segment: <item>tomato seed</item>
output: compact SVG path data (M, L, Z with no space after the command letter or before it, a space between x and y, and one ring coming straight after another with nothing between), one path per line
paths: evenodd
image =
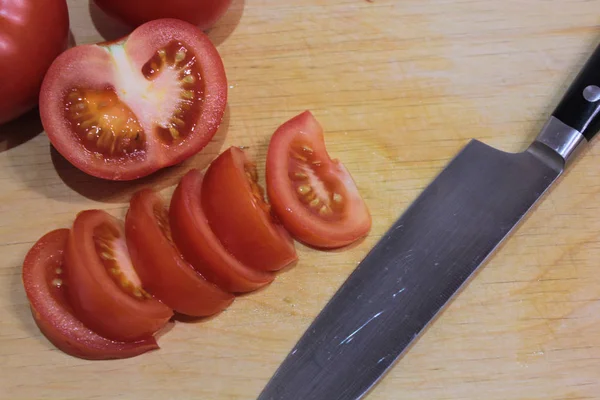
M182 80L184 83L193 84L195 81L196 80L194 76L192 75L186 75Z
M300 161L306 162L307 160L307 158L295 152L291 152L292 157Z
M326 205L324 205L319 209L319 213L323 215L328 215L332 213L332 212L331 208Z
M297 188L297 190L300 195L305 195L311 192L312 190L312 188L310 186L306 185L302 185Z
M175 57L175 62L178 63L184 59L186 55L186 53L185 48L183 48L176 52Z
M293 176L295 178L299 180L304 180L308 178L308 175L306 173L300 172L295 172Z
M185 126L185 122L179 118L177 117L172 117L171 120L177 125L182 127Z
M193 91L191 90L183 90L181 94L182 98L190 100L194 99L195 95Z

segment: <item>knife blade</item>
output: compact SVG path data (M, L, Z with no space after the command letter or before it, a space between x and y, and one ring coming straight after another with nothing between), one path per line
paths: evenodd
M397 220L361 262L312 323L280 366L259 396L257 400L355 400L363 398L394 364L459 291L551 186L600 129L600 46L598 46L571 85L535 141L524 152L513 154L500 151L474 139L467 144Z

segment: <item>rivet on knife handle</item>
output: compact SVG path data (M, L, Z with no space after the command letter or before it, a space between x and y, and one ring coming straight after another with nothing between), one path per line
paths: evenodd
M598 46L581 71L572 83L547 124L538 137L537 141L545 144L557 152L567 161L575 154L580 145L592 139L600 129L600 46Z

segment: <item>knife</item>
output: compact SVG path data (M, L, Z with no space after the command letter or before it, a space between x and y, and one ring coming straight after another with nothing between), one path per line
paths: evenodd
M395 363L413 342L506 237L600 129L600 46L598 46L572 84L536 139L525 151L515 154L502 152L475 140L470 141L397 220L361 262L313 322L283 362L260 395L257 400L354 400L363 398Z

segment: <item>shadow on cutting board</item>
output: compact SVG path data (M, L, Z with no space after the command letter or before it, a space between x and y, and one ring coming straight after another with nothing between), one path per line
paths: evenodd
M95 28L102 37L103 38L108 41L119 39L129 34L133 29L125 24L108 15L97 6L93 0L89 0L89 10L91 18Z
M215 24L215 26L206 31L206 33L214 44L215 46L219 46L222 43L234 32L241 19L242 18L245 6L245 0L233 0L231 6L221 19Z
M21 116L14 120L1 125L0 126L0 153L4 152L21 145L38 136L43 130L38 109L36 108Z
M101 9L97 6L93 0L89 0L89 11L94 25L99 34L107 41L119 39L129 34L134 29L127 25L108 15ZM245 4L245 0L233 0L231 6L222 18L218 21L214 27L206 31L212 42L217 46L224 42L235 30L243 14Z
M139 190L149 188L158 191L170 186L178 184L182 176L192 168L205 169L214 158L219 154L228 132L230 117L229 106L227 106L222 122L217 132L209 144L197 154L177 165L162 169L151 175L132 181L111 181L93 177L76 168L51 146L50 149L52 162L60 178L67 186L83 196L95 201L110 203L119 203L128 202L133 194ZM51 197L50 193L45 194Z

